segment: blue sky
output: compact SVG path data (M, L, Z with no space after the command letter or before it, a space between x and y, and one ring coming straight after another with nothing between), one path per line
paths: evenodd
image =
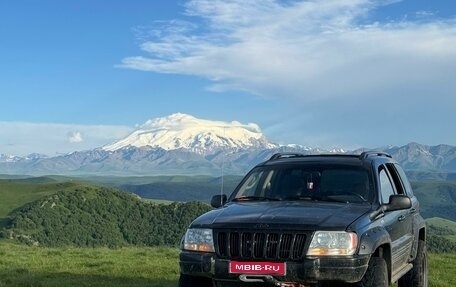
M447 0L414 0L394 1L349 0L301 1L245 0L223 1L212 0L176 1L163 0L101 1L14 0L0 2L0 153L22 155L37 152L51 155L98 147L125 136L147 120L179 112L205 119L258 124L267 138L277 143L294 143L311 146L352 148L407 144L412 141L430 145L441 144L456 144L456 136L451 127L456 121L456 2Z

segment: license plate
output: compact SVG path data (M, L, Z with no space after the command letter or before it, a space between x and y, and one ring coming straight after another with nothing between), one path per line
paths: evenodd
M248 262L230 261L229 268L229 273L238 274L244 274L265 275L286 275L286 262Z

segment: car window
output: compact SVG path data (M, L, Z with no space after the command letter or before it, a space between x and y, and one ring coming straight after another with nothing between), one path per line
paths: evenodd
M392 165L399 176L399 178L405 190L405 194L411 197L413 196L413 191L409 181L403 169L397 164Z
M259 196L263 196L268 184L264 179L265 172L261 170L256 170L251 173L246 179L243 183L238 192L236 197Z
M387 173L385 168L382 168L379 173L380 185L382 201L382 203L388 203L389 201L389 197L394 194L395 194L393 185Z
M328 190L344 190L348 192L359 192L366 196L369 189L369 183L368 176L367 172L356 170L333 169L329 169L322 172L322 176L321 185L323 189Z

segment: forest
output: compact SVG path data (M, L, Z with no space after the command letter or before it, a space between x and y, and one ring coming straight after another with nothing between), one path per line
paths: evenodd
M50 246L64 246L97 247L101 246L116 247L129 245L148 246L156 246L160 245L177 246L190 222L199 215L211 209L207 203L197 202L160 204L140 199L137 195L102 187L91 187L87 186L70 191L61 191L25 205L12 213L5 229L1 230L1 236L5 238L16 239L21 242L31 245Z

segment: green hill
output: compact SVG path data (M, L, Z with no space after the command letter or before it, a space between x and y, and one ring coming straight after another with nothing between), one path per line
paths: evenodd
M426 220L429 226L439 229L445 230L444 233L456 234L456 222L442 218L434 217L435 218L430 218Z
M421 208L421 213L424 218L438 217L456 221L456 182L452 181L447 181L427 180L425 181L412 181L412 186L415 193L420 202Z
M87 184L79 182L60 182L48 177L39 177L37 178L4 179L0 179L0 228L4 226L8 223L8 216L11 212L27 203L29 203L41 198L55 193L59 191L68 191L88 186Z
M2 234L7 237L11 236L29 243L38 242L45 245L112 246L132 244L147 245L169 244L176 245L187 224L194 218L211 207L201 203L176 203L172 201L199 200L208 201L212 195L220 191L221 179L207 176L167 176L88 179L106 186L122 186L126 190L152 200L141 200L129 193L81 182L82 179L75 180L57 177L32 177L0 179L0 230L7 227L9 231ZM431 248L437 252L451 249L455 250L452 244L456 241L456 234L453 222L447 220L456 221L456 182L450 181L426 180L412 182L414 190L420 201L422 216L428 219ZM225 193L229 194L241 178L237 176L226 176L224 179ZM84 234L84 238L75 239L80 234ZM153 233L161 233L158 237Z
M28 244L50 246L108 246L143 245L147 246L166 245L178 245L186 228L195 217L211 209L207 204L197 202L162 204L151 203L141 200L135 195L107 188L87 185L73 190L59 191L17 209L10 215L11 219L7 227L3 232L3 237L12 238Z
M456 252L456 222L441 218L434 217L426 220L428 228L428 232L427 241L428 247L431 252L439 253Z

